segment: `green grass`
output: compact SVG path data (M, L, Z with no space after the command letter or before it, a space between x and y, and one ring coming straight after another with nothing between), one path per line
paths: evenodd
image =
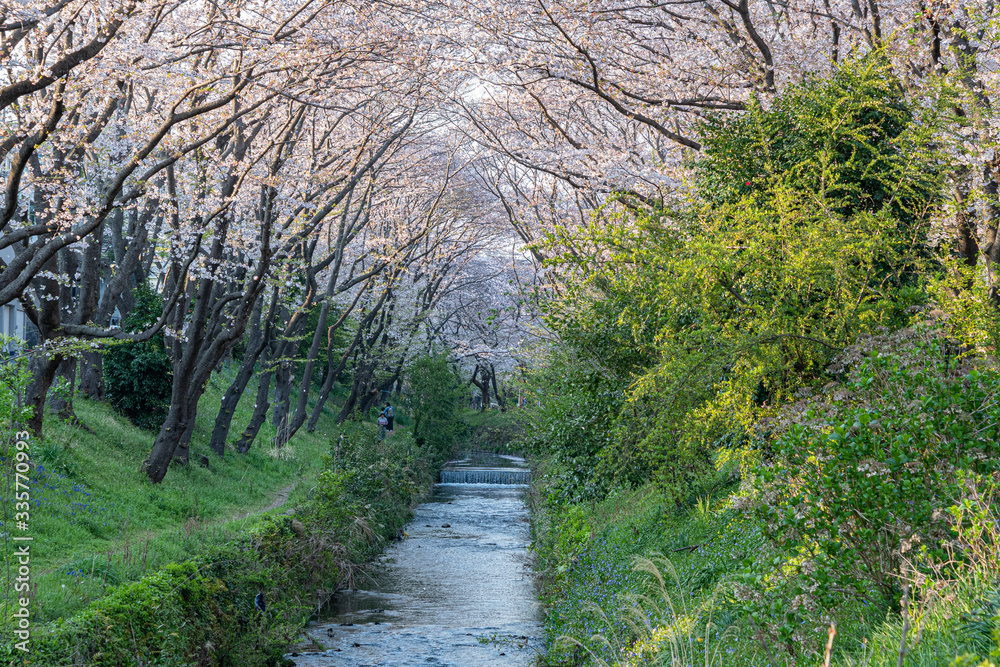
M34 611L35 623L67 617L101 596L109 586L136 580L170 562L181 560L231 540L247 522L244 515L266 508L281 490L293 487L288 504L306 497L329 449L329 433L338 407L329 401L315 434L301 430L283 450L273 449L274 428L266 423L250 451L244 456L229 449L222 460L209 449L208 442L220 400L235 369L228 368L214 376L201 401L197 424L191 443L191 465L172 465L163 483L152 485L139 468L150 450L155 433L140 430L106 404L79 398L75 401L76 415L92 432L50 418L45 426L43 443L35 443L31 451L37 468L33 475L30 532L32 536L32 578L37 587ZM255 388L250 387L238 406L230 435L230 443L236 440L252 413ZM197 464L202 453L211 460L208 469Z
M772 641L765 650L742 599L771 585L765 575L784 566L753 515L728 507L726 494L701 498L683 511L666 504L655 488L648 486L632 491L619 492L598 503L579 506L590 536L574 549L567 549L565 537L577 530L564 513L552 518L553 509L536 495L535 512L536 544L546 606L545 628L549 649L545 665L618 665L679 664L740 666L821 665L829 627L802 628L802 638L815 647L814 658L792 658ZM909 667L945 666L962 653L987 654L992 647L989 632L1000 625L992 616L1000 605L997 575L969 573L930 596L926 592L910 605L906 651L903 664ZM832 665L896 666L899 656L903 626L902 614L858 601L837 608L838 625L831 658ZM652 558L665 584L660 588L655 577L637 567L643 558ZM976 616L985 619L977 633L971 630Z
M666 622L669 612L647 605L641 612L638 597L645 593L649 577L635 570L636 558L666 554L672 563L674 584L667 589L685 605L697 607L713 596L717 583L746 559L760 552L763 545L759 529L721 513L704 512L706 501L702 500L702 511L676 512L652 486L621 492L587 507L587 522L591 527L591 538L562 565L547 563L561 569L549 587L546 633L551 646L549 664L580 664L591 652L610 664L620 656L620 651L637 637L637 624ZM579 646L560 646L557 641L565 635L579 641Z

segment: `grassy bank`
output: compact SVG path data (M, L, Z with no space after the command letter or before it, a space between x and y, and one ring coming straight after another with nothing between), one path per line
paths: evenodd
M548 651L544 665L721 665L736 667L824 664L831 621L802 625L791 642L812 647L812 656L795 655L760 630L798 607L800 600L781 596L779 573L795 565L764 536L767 527L752 513L740 508L736 489L725 490L680 508L651 486L616 493L597 503L569 505L548 501L548 478L543 464L534 484L532 502ZM956 657L969 654L988 655L1000 645L1000 600L995 572L971 570L907 601L906 613L863 600L838 610L829 664L897 666L902 651L902 664L912 666L993 665L979 660L953 663ZM758 600L778 594L764 610Z
M335 425L331 405L314 434L300 431L284 450L272 448L273 428L268 422L246 456L230 451L221 460L207 446L219 401L229 379L223 374L215 376L201 403L197 426L191 443L191 465L173 466L162 484L152 485L140 469L156 434L139 429L104 403L76 399L76 413L85 428L51 418L47 423L42 444L33 446L31 533L37 537L32 556L36 620L45 622L67 617L103 594L106 587L132 581L171 562L200 553L211 546L225 543L247 526L247 516L283 499L299 501L315 483ZM253 409L253 392L247 392L237 410L231 440L235 441ZM203 454L210 460L207 469L198 463Z
M173 466L163 483L152 486L139 469L155 434L139 430L104 404L78 400L75 411L86 428L50 420L42 443L33 443L31 534L35 537L32 548L32 653L25 655L9 643L3 648L12 664L63 665L76 664L251 665L280 664L281 656L319 600L353 575L356 565L371 557L405 523L410 506L428 487L438 457L414 445L405 428L386 443L376 443L374 424L334 424L335 405L329 405L315 433L300 431L284 449L272 448L273 429L266 425L248 455L229 452L221 460L206 446L218 403L229 379L217 375L203 399L188 466ZM251 391L241 402L234 420L234 441L253 408ZM254 601L259 593L267 611L261 613ZM202 455L208 457L208 467L198 465ZM6 625L4 642L14 635Z

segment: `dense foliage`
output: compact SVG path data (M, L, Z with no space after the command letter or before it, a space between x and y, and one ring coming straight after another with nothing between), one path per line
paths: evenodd
M16 425L24 422L28 417L28 412L21 400L24 391L30 381L30 375L26 357L20 357L0 360L0 426L7 431L12 430ZM15 344L18 342L5 336L0 336L0 344Z
M594 225L580 233L577 245L591 249L590 255L575 254L559 263L573 274L566 294L549 305L548 320L568 349L553 367L571 357L571 370L559 369L555 386L547 378L540 382L546 395L560 395L539 412L539 445L559 459L582 449L602 460L598 475L633 484L655 477L680 502L712 482L712 451L744 442L754 421L803 387L822 378L829 359L864 333L905 322L905 309L925 299L917 286L932 205L940 184L940 155L915 148L928 143L934 125L915 121L887 71L874 59L845 64L831 81L812 81L794 89L769 111L755 110L732 122L706 124L706 153L699 163L702 187L719 198L694 198L674 210L622 218L617 226ZM598 439L609 433L607 442L560 438L555 432L592 413ZM752 164L758 171L748 186L725 191L719 183L746 178ZM786 143L783 126L803 137L802 143ZM864 183L854 182L861 162L865 162ZM770 159L755 154L770 149ZM778 136L776 147L765 141Z
M767 509L781 541L812 549L823 570L824 585L837 585L866 595L873 587L891 604L902 592L898 575L906 552L898 547L905 542L910 550L941 549L941 540L949 536L950 519L944 509L960 497L967 474L988 474L1000 456L1000 414L997 403L1000 378L995 371L971 369L954 373L955 363L937 349L919 348L924 367L908 367L897 356L883 353L866 360L845 388L851 399L834 400L828 407L829 413L818 417L819 407L806 416L814 418L794 425L775 442L773 454L781 464L763 467L760 482L779 491L781 498Z
M523 431L523 424L520 411L516 410L503 411L497 410L482 410L475 412L467 412L462 416L468 430L466 441L469 447L476 450L492 452L499 452L510 451L521 438Z
M927 130L938 126L933 109L914 110L890 64L878 53L835 69L827 79L814 74L790 88L765 109L756 97L743 115L709 117L702 129L703 155L694 163L698 195L715 204L739 202L766 192L777 185L786 185L800 192L813 191L841 215L862 211L876 213L888 207L890 216L904 225L926 223L920 216L940 195L940 175L948 163L931 149Z
M454 446L465 432L465 425L459 416L466 393L445 355L428 356L415 359L408 371L407 378L409 385L407 400L412 423L414 441L418 446L425 447L435 457L445 457L450 455Z
M158 429L166 416L171 396L172 366L165 347L164 333L158 332L146 341L117 343L111 346L105 356L103 369L107 400L118 411L142 428L149 430ZM140 286L134 291L135 305L129 316L122 321L122 327L127 333L139 332L153 325L158 319L162 310L162 297L145 286Z
M766 106L754 101L743 114L707 119L688 197L652 212L635 209L612 213L615 222L549 236L543 245L567 249L552 262L565 286L547 305L547 323L559 334L560 345L533 379L540 405L532 410L529 443L546 463L540 470L536 542L549 603L550 664L710 664L747 664L815 664L828 650L844 661L896 662L902 651L948 661L961 653L988 655L991 641L941 640L965 632L954 619L977 605L997 575L995 548L1000 529L991 499L1000 466L997 401L1000 379L991 359L997 322L996 306L975 285L977 278L931 244L934 222L949 212L941 199L953 170L945 138L954 127L948 110L911 97L878 54L841 63L829 78L809 77ZM652 589L631 569L632 559L667 552L669 561L643 561ZM649 499L631 509L616 506L631 493ZM827 647L830 623L838 630L836 649ZM563 632L575 641L555 642ZM996 612L984 612L987 627Z
M905 584L930 576L954 576L956 567L968 558L961 544L966 535L953 513L970 491L985 487L1000 463L998 444L1000 375L996 370L960 364L939 337L926 340L910 331L911 340L897 334L894 343L856 362L847 382L823 400L813 400L776 438L756 470L756 506L766 533L789 558L787 565L774 579L776 596L745 591L748 608L782 612L765 624L779 642L789 643L803 622L816 622L850 600L867 600L882 608L898 608ZM800 603L789 608L789 596Z

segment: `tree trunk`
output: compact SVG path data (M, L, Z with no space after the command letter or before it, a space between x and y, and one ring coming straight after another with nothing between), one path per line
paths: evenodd
M151 481L158 483L163 479L178 446L188 428L190 404L187 399L187 390L192 378L196 341L201 341L201 331L197 329L191 337L188 347L183 349L179 340L175 339L172 344L173 352L173 376L170 405L167 416L155 440L149 456L145 463L145 469ZM187 308L187 298L180 300L175 312L175 323L183 324L184 314ZM196 306L196 311L192 321L192 329L200 313L207 310L208 295L199 293L200 308Z
M183 465L188 465L190 458L190 444L194 429L196 425L197 403L200 396L200 391L197 397L188 401L189 404L187 410L188 420L173 455L173 460L177 461Z
M159 483L164 478L180 439L187 427L188 419L187 411L188 407L187 402L183 400L177 401L172 400L165 420L157 436L150 454L145 464L147 474L153 483Z
M101 223L94 234L89 239L83 255L80 271L80 288L79 303L73 320L75 324L84 324L96 318L99 308L102 265L102 252L105 226L110 223L106 221ZM73 360L73 390L77 389L75 384L76 366L80 367L81 388L86 387L86 395L103 399L103 380L100 376L102 368L99 354L89 352L82 354L80 364ZM121 225L121 213L119 208L110 221L111 226ZM70 404L64 414L72 415L72 405ZM91 368L96 362L97 373Z
M974 214L970 209L969 199L971 188L967 167L962 167L956 176L955 197L955 237L956 245L955 250L967 266L972 267L977 266L979 255L979 247L976 236L976 225Z
M276 446L282 446L288 441L288 423L290 407L290 397L293 389L294 373L294 362L288 358L280 361L274 374L275 388L274 404L272 408L272 424L276 431Z
M259 348L256 354L247 353L236 377L223 396L210 440L210 447L220 457L224 456L226 441L229 433L236 408L249 382L252 378L259 352Z
M317 326L314 332L313 337L301 378L298 399L295 414L288 426L288 438L292 437L305 421L308 405L308 397L312 382L312 378L322 341L326 333L326 323L329 311L329 301L324 301L320 309Z
M49 398L49 408L59 419L74 423L78 423L73 410L73 394L75 387L77 360L73 357L67 357L62 359L57 368L54 379L56 390Z
M150 454L145 464L146 471L151 481L158 484L165 476L169 465L188 430L189 422L193 417L190 413L189 391L194 383L195 370L205 342L204 336L211 307L211 296L214 291L214 279L205 279L196 289L196 296L186 338L186 346L179 337L172 339L170 347L173 369L173 376L170 405L167 417L155 440ZM177 302L174 311L173 330L182 332L191 290Z
M244 454L249 450L266 418L269 406L270 384L273 373L265 370L260 376L254 412L248 425L234 445L234 447L239 453Z
M103 355L98 352L83 352L80 358L80 380L79 389L84 395L92 400L104 400L106 395L103 377Z
M477 364L472 377L471 382L481 391L481 404L480 411L484 411L489 408L490 403L489 396L489 374L485 367L481 364ZM482 380L477 380L477 375L482 375Z
M162 480L173 454L189 424L195 417L198 400L216 364L243 335L254 308L264 289L271 262L272 224L277 191L272 187L265 187L259 214L259 235L260 257L254 262L253 277L238 274L227 278L222 275L229 227L232 218L227 214L216 216L210 251L206 255L207 275L199 279L197 293L187 327L183 327L187 308L187 298L177 301L175 309L178 314L173 331L185 331L184 341L175 338L171 344L172 358L175 369L171 406L165 426L158 435L147 463L147 473L154 483ZM240 180L233 169L224 182L221 194L226 199ZM242 159L246 146L242 133L236 136L235 165ZM284 137L289 142L305 111L303 106L293 123L288 124ZM172 198L176 196L173 171L167 168L168 191ZM271 177L275 176L282 162L277 156L271 163ZM176 229L176 212L170 224ZM311 284L306 304L312 295Z
M41 437L45 413L46 398L53 382L59 365L63 358L59 353L51 354L41 351L38 356L32 356L29 367L33 378L26 388L26 403L32 410L28 422L28 428L37 437ZM35 323L39 336L39 346L44 345L51 340L54 331L58 329L60 322L60 289L57 281L50 277L37 278L40 301ZM46 270L55 273L59 269L55 256L46 262Z
M496 396L497 402L501 412L506 412L506 405L505 400L500 391L496 379L496 373L494 365L490 362L490 379L492 384L494 395Z
M269 343L271 322L275 311L274 306L277 295L276 289L266 321L262 325L261 316L264 301L258 301L252 316L252 327L247 349L236 377L223 396L210 440L210 447L220 457L224 455L226 442L236 408L253 375L257 361L265 348Z
M72 402L76 373L76 359L72 357L62 357L54 376L52 385L48 389L56 388L56 392L48 398L50 409L59 419L71 422L75 420ZM62 250L57 254L59 271L63 276L75 277L80 264L76 252L67 248ZM59 304L60 324L63 317L75 311L75 299L73 293L73 286L69 284L59 284ZM87 245L88 254L92 254L93 243ZM88 276L84 275L84 283ZM84 294L90 291L84 289Z
M189 341L198 340L202 333L199 327L193 326L198 320L198 308L196 304L188 346L174 364L174 373L171 403L167 418L156 439L145 467L148 475L155 484L163 480L170 462L180 447L178 457L185 461L199 401L216 363L241 334L249 317L249 311L239 318L224 335L213 335L210 344L200 350ZM205 296L204 301L211 300Z
M995 156L993 161L988 163L984 167L984 184L986 223L986 234L984 251L986 256L989 291L989 296L995 305L1000 305L1000 273L997 268L1000 263L1000 238L998 238L998 227L1000 227L1000 206L997 202L998 188L998 171L1000 171L1000 157Z
M338 364L335 369L332 364L332 350L328 350L328 371L322 387L318 396L308 423L307 431L311 432L315 431L324 406L335 383L337 378L343 371L347 364L349 358L356 348L361 339L361 330L359 330L349 347L342 355Z
M372 406L372 401L378 399L380 395L376 372L379 354L372 354L373 347L380 338L384 339L376 349L384 349L386 343L385 334L391 319L390 313L382 311L380 320L377 326L370 336L362 337L363 346L359 350L360 354L356 354L356 360L351 394L336 421L341 422L346 420L355 409L360 408L362 412ZM375 318L366 319L364 326L359 327L359 332L363 332L370 327ZM385 297L391 290L387 289L380 304L385 302ZM358 360L359 355L361 359L360 364Z
M336 420L339 424L344 421L351 415L354 410L361 393L363 392L366 384L367 377L363 370L356 367L353 376L351 391L348 398L337 417ZM357 362L357 354L355 359Z
M62 359L61 355L48 356L44 354L37 357L32 357L30 364L32 379L26 389L27 403L32 409L32 414L28 421L28 427L35 437L40 438L42 434L42 429L44 418L45 399L55 377L56 372Z
M273 405L272 422L276 430L276 446L282 446L292 437L289 430L290 408L290 400L294 389L295 359L298 354L299 340L316 292L313 284L303 304L289 318L282 336L282 341L275 355L278 363L275 373L275 404Z
M374 318L377 311L373 309L362 321L348 349L342 354L341 359L336 368L332 369L332 351L328 349L328 372L309 420L308 432L313 432L317 426L322 410L336 380L343 371L350 357L355 351L363 338L365 328ZM376 307L380 307L385 299L385 292ZM338 417L338 423L347 417Z
M328 349L327 360L327 371L322 385L317 396L316 402L310 415L306 427L307 432L311 433L315 431L324 406L331 392L337 376L342 370L342 366L335 371L333 365L332 350Z

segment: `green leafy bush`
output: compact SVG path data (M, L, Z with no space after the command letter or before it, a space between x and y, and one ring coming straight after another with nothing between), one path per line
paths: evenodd
M602 497L613 480L599 468L600 454L613 444L612 426L614 417L622 402L622 391L602 377L576 365L557 363L534 377L543 398L541 405L527 409L527 425L523 442L527 451L537 457L546 457L554 468L551 472L553 489L551 493L558 496L561 501L578 502Z
M412 423L413 436L417 446L426 447L438 457L447 457L465 432L465 424L461 418L461 406L466 393L448 362L445 354L433 356L429 355L416 359L407 371L407 379L411 389L407 398Z
M905 577L939 572L940 564L963 555L945 551L955 539L954 507L969 476L996 471L1000 457L1000 372L960 365L941 339L933 339L904 354L878 353L861 361L849 380L830 403L818 403L774 442L769 456L757 470L762 491L761 518L768 524L768 532L786 555L781 596L800 602L785 608L776 632L787 639L810 609L831 609L848 599L874 600L884 607L898 607Z
M25 422L32 415L32 408L25 406L21 396L31 380L31 374L29 370L26 355L0 362L0 425L6 433L13 429L14 425ZM18 344L17 340L0 334L0 346Z
M112 345L106 354L103 364L103 369L107 399L112 406L138 426L150 430L156 430L162 425L169 407L172 384L172 366L166 351L163 332L159 332L147 341L119 343ZM122 327L126 332L137 332L146 329L157 321L162 311L162 298L145 285L135 289L135 305L131 313L123 320Z
M415 447L409 433L401 430L391 437L380 441L371 425L363 422L345 422L333 434L330 454L324 461L324 466L313 502L308 510L332 533L349 538L345 544L351 548L363 548L373 533L390 540L405 523L412 506L433 481L433 470L438 456Z
M933 131L944 121L943 108L929 106L916 110L884 54L878 52L843 62L827 78L815 75L789 88L766 109L755 96L744 114L711 116L702 127L703 157L696 162L697 190L706 200L721 204L743 202L780 185L798 190L815 192L844 216L864 211L876 214L884 208L902 224L925 223L920 218L928 203L938 199L945 160L931 151Z
M504 412L497 410L475 411L467 411L462 417L468 428L468 434L467 443L471 448L484 451L501 452L510 450L512 444L520 440L523 433L523 414L518 408Z

